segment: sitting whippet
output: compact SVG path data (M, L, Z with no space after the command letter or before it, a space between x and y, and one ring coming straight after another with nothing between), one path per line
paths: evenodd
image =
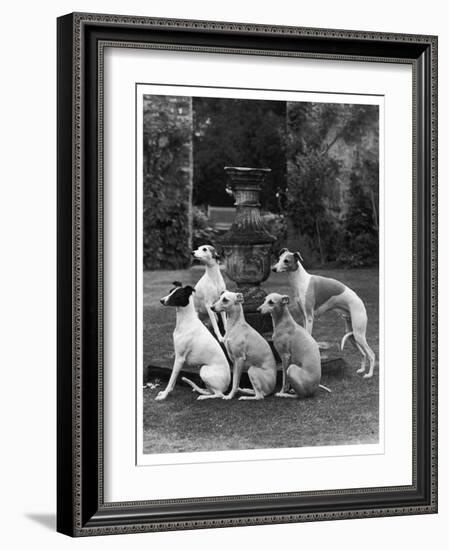
M231 400L238 391L247 395L239 398L243 400L259 400L274 392L276 381L276 362L268 342L253 328L245 320L242 305L244 296L240 293L224 291L216 303L211 307L214 312L226 312L228 325L224 342L229 355L233 363L233 378L231 392L223 398ZM246 369L253 389L244 389L239 387L242 371Z
M312 396L316 391L320 387L330 392L328 388L320 384L321 376L321 359L318 344L306 330L295 322L288 309L289 296L272 293L266 297L264 303L257 309L263 314L271 314L273 322L273 343L282 361L283 377L281 392L276 393L276 397L301 398ZM294 394L288 392L288 384L295 390Z
M160 300L163 305L176 307L176 325L173 335L175 354L175 361L167 387L157 395L156 400L164 400L173 389L180 371L184 365L200 368L199 374L207 389L201 388L183 376L182 380L189 384L192 388L200 394L197 400L222 397L230 384L231 377L229 364L221 347L217 341L205 326L199 319L194 306L193 295L195 291L191 286L182 287L182 283L174 282L175 286L168 295Z
M218 300L221 294L226 288L225 282L221 273L218 261L219 257L214 247L209 245L202 245L196 250L192 252L192 256L197 259L206 266L205 272L195 286L195 295L194 300L196 311L200 314L207 313L211 322L215 334L220 343L225 340L220 332L217 321L217 317L211 309L212 304ZM226 316L223 312L221 316L225 333L226 331Z
M295 301L299 307L305 321L305 329L312 335L313 320L328 310L335 310L342 315L346 324L346 333L341 340L341 347L343 351L346 340L349 339L362 355L361 366L356 373L364 373L366 369L366 360L369 359L369 370L363 378L372 378L375 362L375 354L366 341L367 315L365 305L359 296L351 289L342 283L334 279L310 274L305 270L302 264L303 260L299 252L291 252L285 248L281 250L279 260L272 268L272 272L288 272L289 281Z

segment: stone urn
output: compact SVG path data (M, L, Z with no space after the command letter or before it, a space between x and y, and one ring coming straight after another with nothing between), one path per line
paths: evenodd
M237 291L242 293L244 297L244 311L247 322L264 335L271 335L272 329L271 317L263 316L257 311L257 307L262 303L266 295L261 285L268 277L270 273L272 246L276 239L265 228L261 215L260 193L262 182L272 169L264 168L225 167L229 182L228 187L235 199L236 215L233 223L228 232L219 239L227 275L237 286Z

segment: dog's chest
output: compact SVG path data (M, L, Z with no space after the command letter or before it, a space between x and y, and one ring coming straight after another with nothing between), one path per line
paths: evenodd
M176 355L184 356L190 352L195 342L199 340L194 336L198 331L198 327L195 326L195 323L186 323L181 326L176 328L173 334L173 341Z
M224 343L232 361L242 357L244 355L244 351L246 340L244 335L241 330L234 329L226 335Z
M281 357L285 354L290 352L290 341L286 334L284 331L276 329L273 334L273 343L276 350Z
M201 340L202 339L196 339L190 335L190 337L181 336L175 340L175 354L178 358L182 358L183 362L190 367L198 367L205 363L205 358L207 354L205 356L205 347Z
M299 302L304 309L305 307L307 294L310 282L311 277L310 276L306 277L302 277L295 279L292 283L292 288L295 301Z
M221 275L213 278L205 274L198 282L195 288L195 303L202 303L211 304L219 299L221 293L226 289L224 281Z

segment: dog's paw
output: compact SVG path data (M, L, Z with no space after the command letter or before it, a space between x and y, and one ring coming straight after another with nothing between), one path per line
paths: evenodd
M226 394L228 395L224 395L222 399L227 400L231 400L234 396L231 394Z
M363 373L365 372L365 368L363 367L361 368L360 368L356 371L358 375L359 374Z
M166 399L168 394L168 393L164 391L160 391L156 397L155 400L161 401Z
M366 373L363 377L364 379L368 379L373 377L373 373Z

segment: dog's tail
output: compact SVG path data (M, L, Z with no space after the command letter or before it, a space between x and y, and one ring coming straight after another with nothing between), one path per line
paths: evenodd
M246 395L255 395L255 391L254 389L246 388L240 388L239 386L238 391Z
M201 388L193 382L187 378L186 377L182 377L181 380L186 383L190 385L192 387L193 391L195 391L202 395L209 395L212 393L202 388Z
M353 331L346 333L343 337L341 341L341 351L343 351L346 341L350 336L353 336Z
M330 393L332 393L332 390L331 390L327 387L321 384L320 383L319 388L320 388Z

